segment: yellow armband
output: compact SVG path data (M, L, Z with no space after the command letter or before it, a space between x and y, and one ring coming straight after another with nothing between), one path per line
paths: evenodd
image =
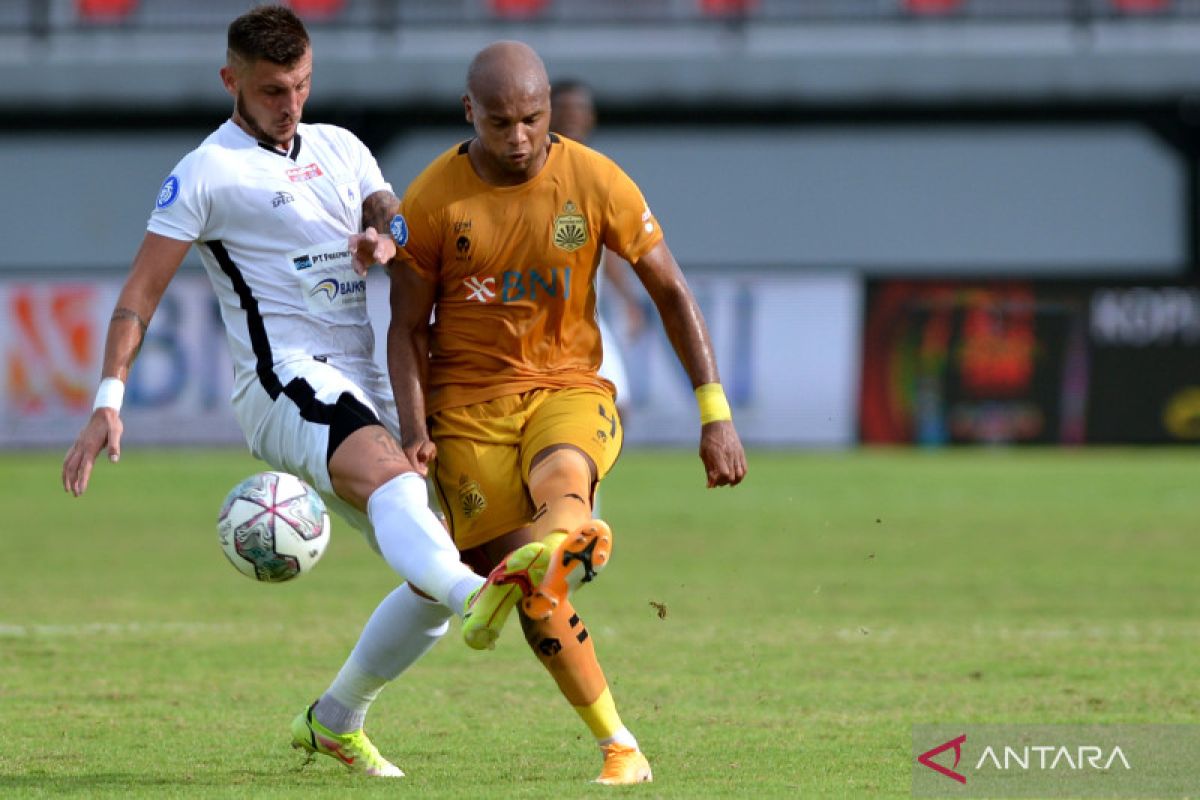
M694 393L697 400L702 425L712 422L730 420L732 419L731 410L721 384L716 382L704 384L695 388Z

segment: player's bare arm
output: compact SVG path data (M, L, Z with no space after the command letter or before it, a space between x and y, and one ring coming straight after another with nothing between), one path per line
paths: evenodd
M191 243L147 233L136 256L109 323L102 369L102 378L112 378L123 383L140 348L150 321L167 287L183 260ZM78 497L86 490L95 460L101 450L107 448L109 460L115 462L120 458L120 444L123 428L118 409L106 404L99 404L64 459L62 478L64 490Z
M436 296L436 285L402 263L391 264L391 317L387 337L387 357L389 374L397 407L404 452L419 472L425 474L428 465L437 452L428 434L425 418L425 391L429 370L429 322Z
M388 264L396 255L396 244L389 230L389 225L399 206L399 200L391 191L376 191L364 199L362 211L363 231L353 234L349 240L353 268L361 275L365 275L373 264Z
M720 383L719 374L711 342L703 316L677 262L665 242L661 242L632 266L660 313L668 337L694 388ZM700 456L705 467L708 486L732 486L741 482L747 471L745 454L732 420L727 418L702 423L700 447Z

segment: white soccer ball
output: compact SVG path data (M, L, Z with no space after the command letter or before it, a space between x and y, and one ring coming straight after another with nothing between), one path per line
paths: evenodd
M330 519L323 501L317 492L297 477L287 473L267 471L253 475L236 485L225 498L217 522L218 539L225 555L240 572L259 581L278 582L291 580L312 570L323 555L330 538Z

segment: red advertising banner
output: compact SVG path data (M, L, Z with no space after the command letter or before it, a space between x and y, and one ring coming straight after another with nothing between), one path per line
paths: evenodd
M76 413L89 408L99 367L96 343L105 333L96 329L94 313L98 292L94 285L62 283L54 284L13 284L3 296L3 314L9 320L10 334L3 352L4 372L11 406L19 414L39 414L57 411Z
M72 440L90 413L100 373L107 326L121 285L119 277L84 281L32 279L0 281L0 446L62 446ZM159 306L128 379L122 415L126 424L125 439L131 443L236 443L242 440L227 399L232 385L232 368L215 298L205 277L200 273L180 276L171 286Z

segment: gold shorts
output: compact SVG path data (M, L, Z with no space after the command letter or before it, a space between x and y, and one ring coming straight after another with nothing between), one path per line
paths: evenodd
M534 510L527 488L531 462L538 453L554 445L571 445L590 456L601 480L615 463L623 442L623 433L612 395L591 387L561 389L540 389L502 397L482 403L439 411L431 416L430 434L438 449L434 473L438 498L450 524L451 534L460 550L469 549L530 524Z

